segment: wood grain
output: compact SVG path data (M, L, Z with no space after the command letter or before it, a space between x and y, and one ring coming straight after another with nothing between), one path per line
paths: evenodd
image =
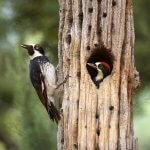
M132 0L59 0L60 10L59 41L59 81L63 80L68 73L70 77L64 85L63 89L64 93L62 101L62 106L61 110L62 114L61 120L58 127L58 150L137 150L137 141L134 137L133 131L132 112L132 95L133 91L138 85L139 81L138 74L134 66L134 29L132 7ZM114 56L112 73L107 77L104 80L101 84L99 89L97 89L92 81L90 76L87 71L86 64L89 58L96 49L101 51L101 47L111 50L112 55Z

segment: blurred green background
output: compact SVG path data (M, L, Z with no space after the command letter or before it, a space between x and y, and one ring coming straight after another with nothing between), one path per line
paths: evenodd
M28 77L28 57L26 51L19 47L21 43L41 43L46 49L48 57L55 65L57 62L57 43L58 25L59 21L58 12L58 2L55 0L40 0L37 2L34 0L0 0L0 150L56 150L56 133L57 129L55 124L51 123L45 110L38 99L33 88L30 88L31 84ZM150 0L135 0L134 5L135 31L136 31L135 56L137 69L139 70L142 83L142 85L134 97L134 122L135 134L139 140L139 150L150 150L150 132L149 128L150 118L150 78L149 80L150 72L150 24Z

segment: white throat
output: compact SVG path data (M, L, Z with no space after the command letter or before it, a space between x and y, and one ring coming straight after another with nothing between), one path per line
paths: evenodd
M98 70L98 73L96 77L96 81L99 80L103 79L104 75L103 77L103 72L100 70Z
M31 60L37 57L42 56L43 56L39 51L35 50L34 49L34 53L31 57L30 55L30 60Z

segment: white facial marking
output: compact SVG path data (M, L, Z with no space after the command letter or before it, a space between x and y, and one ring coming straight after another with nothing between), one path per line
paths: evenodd
M30 55L30 60L34 59L36 57L43 56L40 52L34 49L34 53L31 57Z
M98 71L101 71L98 67L99 64L102 64L100 62L96 62L95 64L97 68Z
M99 62L94 63L96 64L97 67L100 63L101 62Z
M34 50L34 53L31 57L30 55L30 60L34 59L36 57L43 56L40 52L34 49L34 46L37 44L29 44L32 45Z

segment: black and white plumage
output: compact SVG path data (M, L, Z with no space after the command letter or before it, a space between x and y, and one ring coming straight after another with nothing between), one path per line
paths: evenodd
M50 116L50 117L54 122L54 119L57 123L59 121L60 117L59 113L54 104L54 94L56 87L56 74L55 67L51 64L46 56L44 56L44 50L41 46L37 44L33 45L27 45L23 44L20 46L28 50L28 53L30 57L30 63L29 67L30 71L30 77L32 84L36 91L38 96L42 103L45 107Z

